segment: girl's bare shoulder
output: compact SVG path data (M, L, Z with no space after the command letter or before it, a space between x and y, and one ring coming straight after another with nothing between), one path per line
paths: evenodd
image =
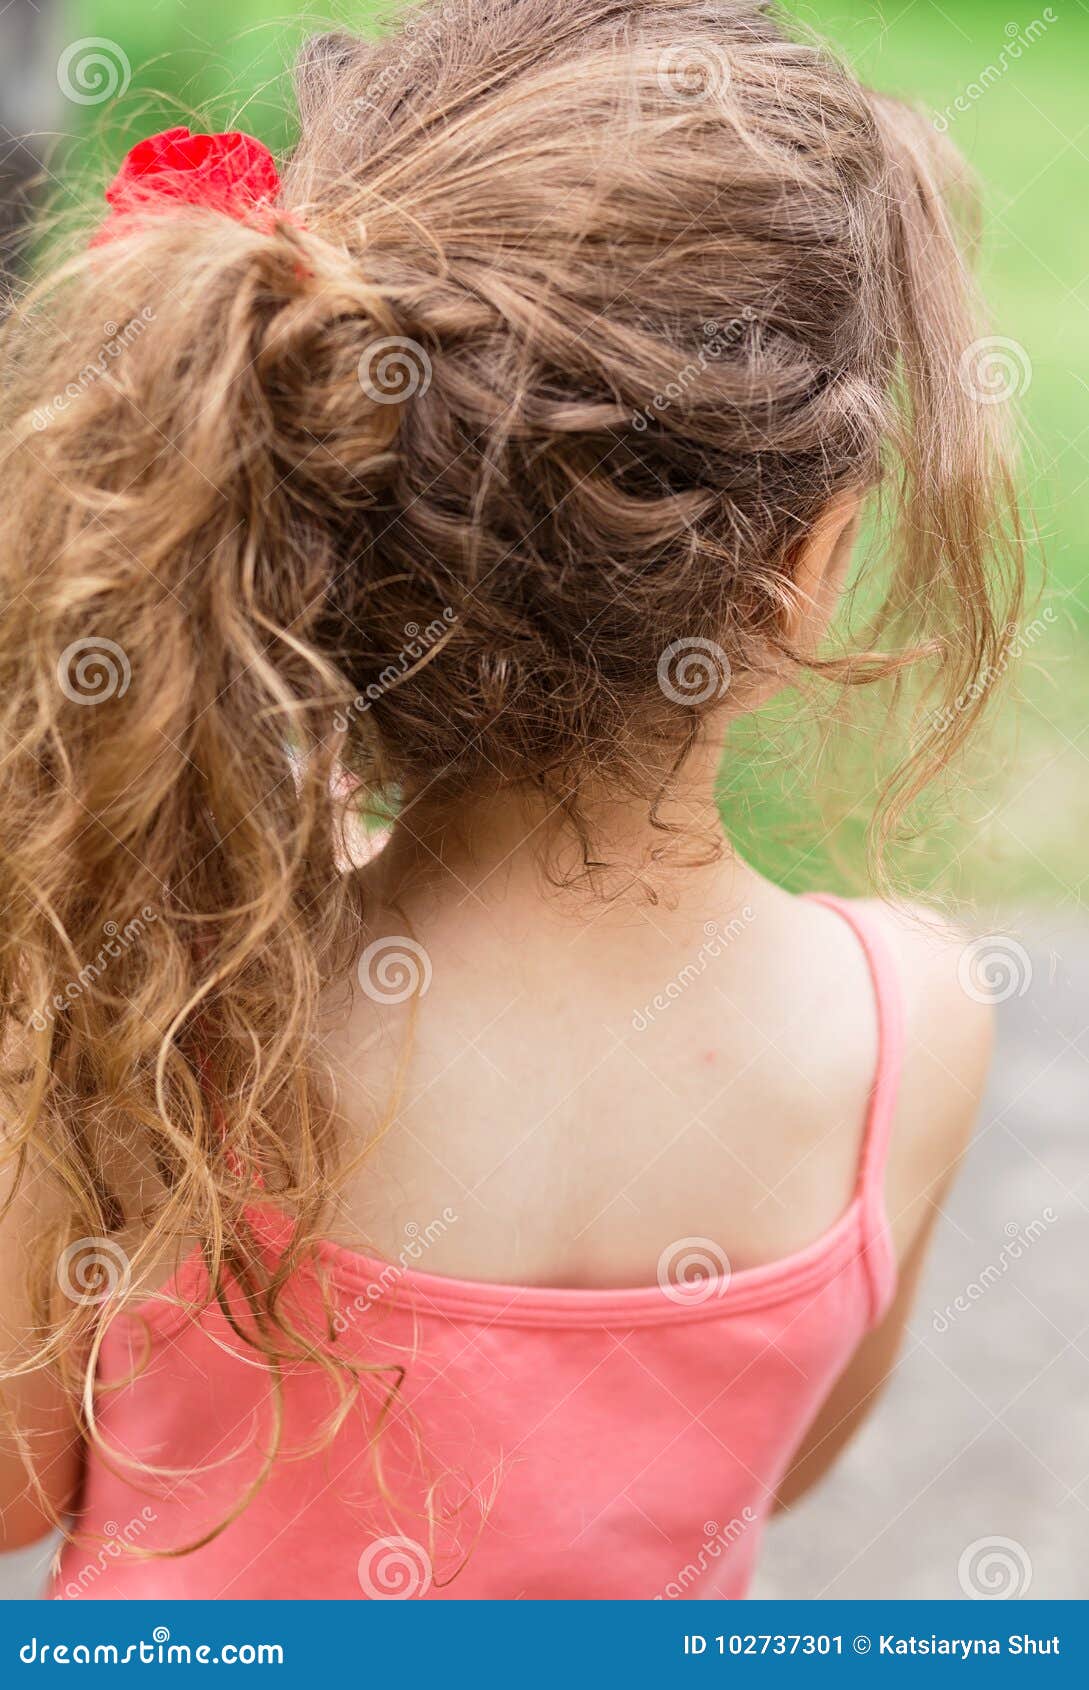
M903 1070L889 1159L886 1192L891 1226L901 1255L911 1247L935 1205L939 1204L967 1147L980 1112L992 1055L994 1028L994 995L980 969L980 945L963 926L923 904L895 904L874 901L868 906L887 939L899 977L903 999L905 1040Z

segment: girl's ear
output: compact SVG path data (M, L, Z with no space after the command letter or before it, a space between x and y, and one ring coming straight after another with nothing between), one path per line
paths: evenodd
M821 513L806 539L795 554L794 593L785 615L785 632L788 645L810 653L820 642L836 609L859 524L862 501L861 492L849 491L836 496Z

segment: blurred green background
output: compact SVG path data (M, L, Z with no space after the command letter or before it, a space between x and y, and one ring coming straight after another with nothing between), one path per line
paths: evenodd
M807 0L786 10L839 45L868 81L949 113L949 134L968 156L983 184L986 224L982 279L992 305L993 329L1023 346L1032 375L1023 399L1027 489L1049 577L1029 618L1051 611L1003 712L993 756L960 778L957 820L935 855L932 836L912 872L917 885L950 890L987 908L1080 904L1089 824L1089 461L1089 103L1089 12L1083 3L1011 11L1009 0L914 0ZM59 39L98 36L121 46L133 72L123 98L92 106L62 102L56 126L79 137L78 165L100 181L132 138L200 111L202 127L238 122L275 145L291 139L289 64L301 36L332 23L370 29L386 9L368 0L324 10L301 8L287 20L265 0L164 0L138 8L129 0L71 0L60 12ZM814 812L812 766L779 714L727 775L724 801L730 822L763 865L798 885L838 876ZM865 793L838 838L855 858Z

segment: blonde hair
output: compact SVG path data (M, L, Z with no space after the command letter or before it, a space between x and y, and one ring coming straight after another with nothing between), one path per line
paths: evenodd
M61 1214L41 1246L34 1305L43 1359L61 1360L93 1440L93 1355L117 1303L65 1307L54 1265L73 1240L138 1238L127 1278L134 1296L165 1252L199 1240L214 1298L245 1297L245 1337L276 1369L302 1356L356 1389L359 1366L286 1315L282 1290L321 1234L344 1161L317 1038L319 995L352 964L364 915L357 880L340 872L344 766L371 792L438 782L454 801L495 782L523 782L555 797L577 827L585 784L601 776L654 802L647 766L679 768L716 696L680 701L657 680L662 651L679 639L713 644L740 685L783 651L798 546L837 493L882 484L898 549L867 649L814 664L852 685L929 657L942 697L971 700L896 778L894 814L972 727L1018 600L1019 561L997 408L979 403L962 377L980 328L953 215L969 203L956 159L922 116L865 88L823 48L790 41L765 6L745 0L443 0L376 43L341 34L310 45L299 68L300 139L285 174L283 214L266 229L182 206L58 267L4 326L5 494L2 511L0 866L7 1147L20 1173L54 1186ZM267 1200L293 1217L292 1239L274 1264L256 1250L249 1214ZM125 1184L141 1165L154 1171L135 1214Z

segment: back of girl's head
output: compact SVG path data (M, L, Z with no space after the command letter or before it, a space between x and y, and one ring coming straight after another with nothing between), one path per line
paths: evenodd
M336 1154L313 1045L318 991L358 937L357 889L337 873L330 777L346 763L370 789L440 787L452 802L496 782L534 786L577 816L581 791L602 778L653 803L729 684L738 701L790 657L795 559L808 531L837 494L881 486L890 514L890 588L875 621L893 643L820 665L851 683L889 672L922 642L950 699L996 661L1017 581L1003 549L1005 475L994 407L977 403L963 363L979 331L953 218L965 196L957 166L924 118L867 91L825 49L794 42L767 6L737 0L443 0L376 44L340 34L311 44L299 68L300 139L286 170L281 216L260 227L191 207L136 220L129 233L74 260L8 323L1 672L6 754L1 787L5 1010L24 1034L11 1075L23 1143L45 1162L61 1135L68 1164L67 1236L109 1234L117 1225L112 1159L128 1135L150 1147L161 1188L154 1224L209 1239L215 1274L246 1261L244 1208L258 1177L315 1227ZM147 908L141 932L87 976L105 928ZM952 738L969 727L972 705L954 712ZM217 1127L209 1094L230 1099Z
M329 348L327 403L342 405L344 436L320 462L335 478L330 509L352 508L332 547L339 561L329 598L333 642L368 719L352 737L364 774L457 791L496 781L542 781L575 810L581 783L598 771L643 793L672 754L682 754L730 677L739 700L782 645L797 545L838 492L872 487L885 470L904 479L906 555L896 592L961 673L989 656L986 536L992 518L987 411L960 380L960 361L973 336L969 295L941 186L956 173L926 121L869 94L824 51L787 40L766 6L742 3L471 2L423 12L383 46L339 38L315 45L301 69L303 139L288 180L289 198L371 294ZM290 441L285 465L329 436L325 416Z

